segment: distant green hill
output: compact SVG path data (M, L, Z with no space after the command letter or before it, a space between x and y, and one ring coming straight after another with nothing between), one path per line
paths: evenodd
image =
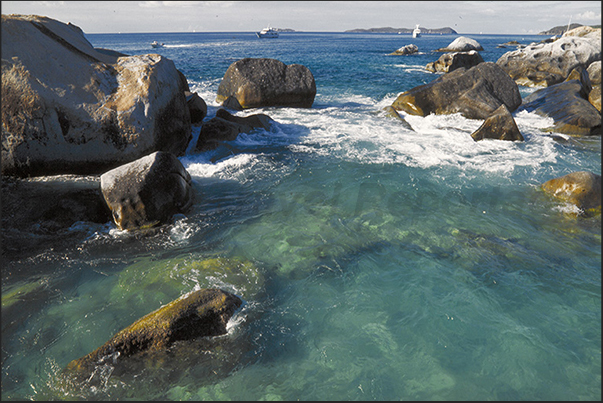
M563 25L561 26L557 26L546 31L540 32L539 35L561 35L568 30L568 26L567 25ZM578 27L583 26L583 24L573 23L571 23L569 28L570 30ZM594 28L600 28L600 25L588 25Z
M349 33L397 33L410 34L415 28L401 28L383 27L381 28L357 29L343 31ZM449 27L434 29L420 27L421 31L421 34L458 34L455 30Z

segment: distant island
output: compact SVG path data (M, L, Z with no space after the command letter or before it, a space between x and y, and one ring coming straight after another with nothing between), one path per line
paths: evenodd
M384 27L380 28L359 29L347 30L343 32L350 33L392 33L411 34L414 28L401 28ZM420 26L421 34L458 34L455 30L449 27L435 29L431 29Z
M278 32L295 32L295 30L288 28L272 28Z
M567 25L563 25L561 26L557 26L546 31L541 32L537 35L561 35L568 30L568 26ZM578 27L583 26L583 24L573 23L574 24L570 24L569 29L574 29ZM593 28L601 28L601 27L600 23L599 25L587 25Z

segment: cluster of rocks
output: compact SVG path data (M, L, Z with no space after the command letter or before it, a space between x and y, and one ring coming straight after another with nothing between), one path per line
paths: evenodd
M84 196L66 196L43 212L35 210L50 202L42 199L36 206L18 202L20 183L3 180L3 228L16 222L5 221L6 197L12 218L22 217L24 206L36 211L36 217L52 216L58 225L71 225L73 219L87 219L103 221L111 217L119 229L134 231L167 223L176 213L186 213L194 203L194 192L190 176L177 157L183 155L192 139L191 125L202 125L195 149L202 152L256 129L268 130L274 121L264 113L240 117L227 112L268 106L310 108L317 92L314 77L306 66L288 65L273 59L242 59L230 65L218 89L217 100L223 106L206 122L207 106L202 98L191 92L186 79L172 61L156 54L131 56L92 47L78 27L40 16L2 15L2 178L65 174L101 176L95 196L87 186ZM553 118L555 125L551 130L580 135L600 135L600 29L578 35L570 33L554 42L529 46L505 55L496 63L484 62L478 52L482 47L468 38L460 37L440 52L448 52L431 65L431 70L445 73L431 82L401 93L385 113L408 125L397 111L420 116L459 113L468 118L484 120L482 126L472 134L473 140L491 139L525 141L511 114L517 110L528 110ZM70 370L89 370L105 357L127 356L149 349L165 348L175 341L225 333L225 322L242 303L238 297L219 290L201 290L165 306L119 333L101 348L69 365ZM577 173L543 184L544 190L587 211L600 211L600 176L590 173ZM547 85L522 101L517 85ZM400 54L412 54L418 49L414 45L398 50Z
M563 37L532 44L504 54L496 63L485 62L478 52L484 49L478 42L469 38L459 37L446 47L435 50L447 52L437 60L426 65L427 71L447 73L431 82L400 94L392 106L396 109L415 115L460 113L469 119L489 119L472 137L476 140L491 138L524 141L510 114L524 110L552 118L554 123L547 131L576 135L601 135L601 29L582 26L565 33ZM518 94L517 85L536 87L542 87L522 101ZM401 49L393 54L409 54ZM500 126L503 121L507 122L504 128Z

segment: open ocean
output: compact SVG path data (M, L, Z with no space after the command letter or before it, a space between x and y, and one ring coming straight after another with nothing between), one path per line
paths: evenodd
M208 121L219 108L214 96L228 65L245 57L263 57L307 66L316 79L317 93L312 109L266 108L238 112L239 117L262 112L276 121L270 131L258 130L203 154L190 151L180 159L192 177L197 200L191 211L157 231L145 235L120 231L112 224L77 223L59 236L67 239L58 246L25 251L2 268L2 400L601 400L601 218L575 218L571 208L549 198L538 187L549 179L584 170L601 174L601 137L557 138L540 130L553 122L526 111L513 115L526 142L474 141L469 135L483 123L456 115L404 116L413 130L380 113L398 94L439 77L423 68L442 54L433 52L461 35L425 35L414 40L409 34L282 33L278 39L259 39L252 33L86 34L92 45L131 54L158 53L172 60L208 105ZM70 362L96 349L137 319L194 289L216 286L242 297L245 306L231 319L228 335L175 345L168 351L99 368L91 383L70 383L60 371ZM481 43L483 60L493 62L515 47L496 48L512 39L524 44L545 40L544 36L465 35ZM389 56L392 51L411 43L418 45L419 55ZM166 44L165 48L151 49L153 39ZM519 87L523 97L535 90ZM193 126L194 144L200 129Z

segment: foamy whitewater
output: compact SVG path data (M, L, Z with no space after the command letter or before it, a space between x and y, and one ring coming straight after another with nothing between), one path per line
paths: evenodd
M220 107L215 101L217 88L229 64L244 57L266 57L307 66L316 79L317 95L312 109L264 108L238 112L239 117L262 112L276 121L269 130L257 130L205 153L193 151L200 127L193 127L194 139L181 161L192 177L197 201L191 210L157 231L144 235L117 230L113 224L76 223L65 235L68 240L59 248L23 252L23 257L9 262L2 286L2 396L4 400L592 400L601 399L601 218L576 218L575 208L551 199L538 189L543 182L578 170L601 174L601 137L579 138L544 131L553 121L527 112L513 114L526 142L473 141L471 135L483 122L456 115L418 117L401 113L412 129L381 113L400 93L439 77L423 68L441 55L432 51L450 44L459 35L427 35L414 39L408 34L282 33L278 39L258 39L254 33L177 33L171 34L87 34L92 45L131 54L158 53L173 60L208 106L208 121ZM149 357L100 366L89 382L74 384L60 371L72 360L88 354L135 320L190 291L215 286L239 295L245 302L229 323L227 335L183 343ZM512 40L527 44L545 39L540 36L466 35L483 45L482 58L494 62L513 47L496 47ZM390 52L412 43L419 47L418 55L390 56ZM165 48L151 49L153 39L166 44ZM523 97L535 90L519 87Z

